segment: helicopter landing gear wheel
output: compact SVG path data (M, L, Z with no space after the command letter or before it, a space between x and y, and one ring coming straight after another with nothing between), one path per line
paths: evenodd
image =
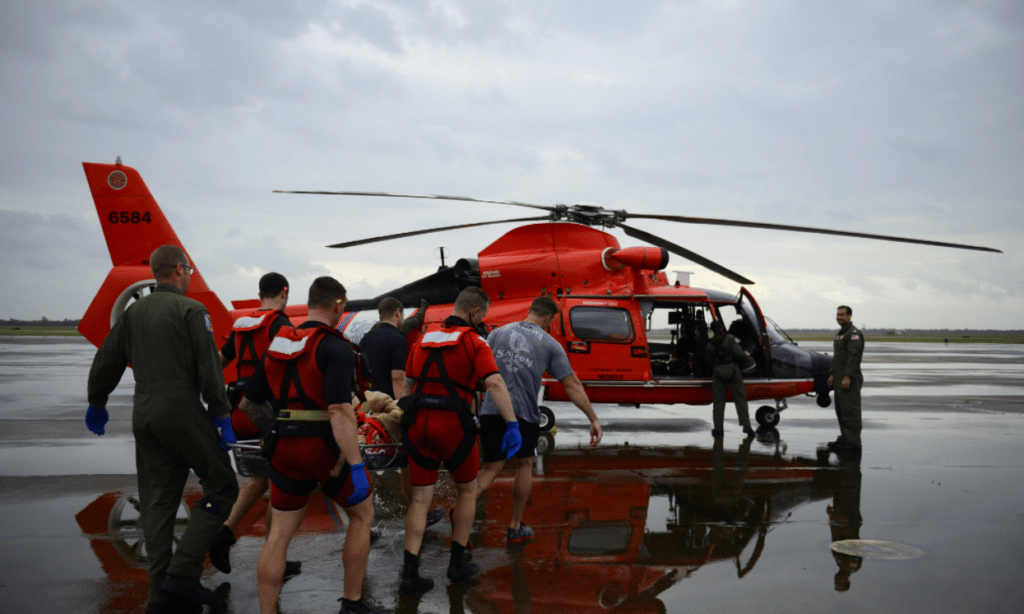
M760 426L772 428L777 426L780 420L780 415L776 408L767 405L758 408L755 414L755 418Z
M545 406L540 406L539 408L541 415L541 419L539 425L539 430L542 432L548 432L555 426L555 417L551 409Z

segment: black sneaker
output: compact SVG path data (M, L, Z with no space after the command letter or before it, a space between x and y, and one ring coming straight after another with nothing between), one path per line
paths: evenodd
M372 609L361 599L358 601L352 601L342 598L338 600L342 603L338 614L385 614L384 612Z
M222 526L219 531L210 547L209 552L210 561L217 570L223 573L227 574L231 573L231 567L229 557L230 547L236 543L236 539L231 529L226 526Z
M435 509L427 513L426 520L426 527L429 527L440 522L443 518L445 514L444 508L439 506Z
M743 427L743 431L745 435L749 438L754 437L755 435L755 431L749 425Z
M218 601L215 592L203 586L198 579L181 576L171 575L167 575L161 585L161 590L172 595L188 600L202 604L209 605L216 605Z
M285 580L289 579L301 573L302 561L286 561L286 563L283 578Z
M400 584L399 589L400 594L405 595L410 595L420 593L431 590L435 584L434 580L417 575L414 577L403 577Z
M479 565L473 562L465 562L460 566L452 565L450 564L447 570L447 578L453 582L456 582L473 577L479 573L480 569Z

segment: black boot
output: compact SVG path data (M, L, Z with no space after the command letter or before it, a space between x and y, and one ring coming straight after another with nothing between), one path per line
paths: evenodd
M466 547L453 540L451 548L451 554L450 563L447 572L447 576L451 581L455 582L473 577L479 573L480 567L476 563L464 561L465 555Z
M357 601L354 601L343 598L340 600L342 605L338 614L383 614L382 612L372 609L361 599Z
M191 602L208 605L216 605L218 600L215 592L203 586L198 579L181 576L167 575L161 585L161 590L171 595L176 596Z
M420 576L418 572L418 556L411 554L407 549L404 553L404 559L401 584L399 588L400 594L409 595L428 591L434 587L434 581Z
M226 574L231 573L231 567L229 557L229 548L237 542L231 529L226 526L222 526L210 547L209 551L209 555L212 565L219 571Z

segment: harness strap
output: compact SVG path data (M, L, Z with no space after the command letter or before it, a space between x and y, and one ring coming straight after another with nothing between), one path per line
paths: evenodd
M249 366L255 369L259 365L261 357L257 355L257 351L255 345L255 333L258 331L248 331L239 333L242 337L239 350L236 359L236 370L241 375L243 366Z
M317 405L304 390L298 371L298 358L287 361L279 393L276 397L276 408L285 407L289 404L294 402L301 403L304 408L311 409L317 409ZM293 385L295 392L294 396L289 395Z
M351 472L351 465L347 462L345 462L338 476L331 476L326 480L321 489L324 494L330 499L334 499L344 486Z
M281 410L278 415L278 420L292 422L329 422L328 411L317 409L312 410Z
M280 490L286 494L299 497L308 495L317 487L318 483L314 480L307 481L303 480L296 480L280 473L274 469L272 465L268 469L270 481Z

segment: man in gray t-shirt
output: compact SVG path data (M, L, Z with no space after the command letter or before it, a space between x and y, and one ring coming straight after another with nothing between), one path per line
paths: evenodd
M506 382L524 442L516 458L516 470L513 488L513 511L507 534L509 544L526 541L532 537L534 531L521 522L532 484L532 465L538 439L541 415L538 406L538 396L542 383L543 374L547 372L564 386L570 399L590 418L590 445L598 445L603 435L599 421L578 378L573 372L565 351L559 343L546 332L559 309L550 294L535 299L525 320L500 327L488 335L487 343L491 347L502 377ZM504 467L505 456L501 451L501 441L507 425L488 394L479 409L481 446L484 465L477 476L481 491L486 490Z

